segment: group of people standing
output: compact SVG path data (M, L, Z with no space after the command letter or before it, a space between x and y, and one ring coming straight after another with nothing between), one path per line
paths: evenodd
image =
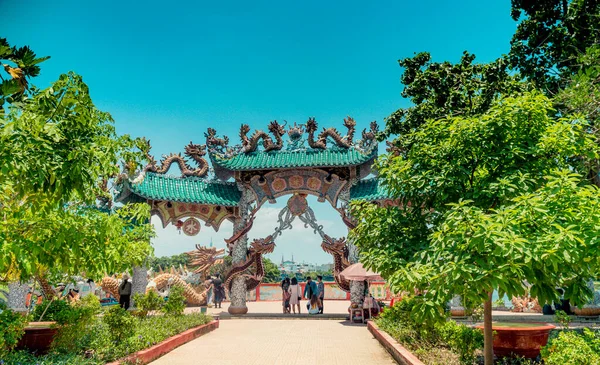
M297 309L299 315L301 312L300 302L304 296L304 298L310 300L307 304L307 309L309 314L323 314L324 289L325 287L321 276L317 276L317 280L316 284L310 277L307 277L305 287L303 292L300 285L295 277L290 280L290 278L286 278L281 282L282 294L282 299L283 313L291 313L292 310L295 315Z

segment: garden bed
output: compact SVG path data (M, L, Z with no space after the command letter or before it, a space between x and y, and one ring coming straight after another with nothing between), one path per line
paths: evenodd
M208 323L188 330L184 332L166 339L158 344L144 350L139 351L120 360L106 364L108 365L117 365L123 363L147 364L180 346L197 338L218 328L219 324L219 320L214 320Z
M379 329L376 323L372 321L369 321L367 326L369 330L373 335L380 343L391 355L399 364L404 365L425 365L417 357L408 350L398 343L395 339L385 332Z
M73 365L102 365L120 359L125 359L140 354L141 358L154 354L158 357L182 344L213 330L218 327L218 321L213 321L212 317L197 313L187 315L175 316L165 316L161 315L144 318L127 317L131 322L129 324L134 330L116 343L107 326L100 318L96 318L84 328L73 327L71 333L64 332L64 343L57 347L55 342L53 349L46 355L38 356L26 351L13 351L3 358L4 364ZM160 345L159 350L153 349Z

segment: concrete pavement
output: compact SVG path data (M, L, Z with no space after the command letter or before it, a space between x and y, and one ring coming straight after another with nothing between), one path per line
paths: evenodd
M350 324L346 321L270 320L249 320L221 320L220 328L180 347L150 364L153 365L272 365L364 365L373 364L392 365L396 363L381 345L367 330L364 324Z

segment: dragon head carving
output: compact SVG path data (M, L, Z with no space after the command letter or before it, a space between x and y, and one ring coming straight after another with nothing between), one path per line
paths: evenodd
M198 245L196 245L196 250L185 253L189 256L190 260L189 266L196 267L194 273L204 273L214 265L223 263L224 249L217 250L214 246L209 248Z
M272 253L275 247L274 239L271 234L265 238L256 239L252 242L249 250L251 254L259 254L264 255L262 254Z
M273 121L268 125L268 129L273 135L278 136L283 136L285 133L285 125L280 125L277 121Z
M249 125L245 124L242 124L240 128L240 132L239 134L241 139L247 138L246 136L249 131L250 133L250 129Z
M326 235L321 245L322 249L326 252L333 255L339 255L347 257L347 242L345 237L337 239L332 238Z
M347 118L344 118L344 126L350 130L354 130L355 126L356 126L356 122L355 121L352 117L348 116Z
M191 142L185 148L185 154L193 158L196 157L198 158L203 156L206 154L205 150L205 146L203 145L193 144L195 143Z
M313 133L317 130L318 126L316 121L315 118L309 118L307 122L306 123L306 131L309 133Z

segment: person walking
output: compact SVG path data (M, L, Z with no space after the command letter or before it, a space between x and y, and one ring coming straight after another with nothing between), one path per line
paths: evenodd
M304 297L309 300L311 299L313 295L317 295L318 297L318 289L316 283L312 281L311 277L309 276L305 279L307 280L304 291ZM307 310L310 306L310 303L307 303Z
M282 282L281 286L282 290L282 299L283 313L290 313L290 299L291 295L288 290L290 286L290 280L287 276Z
M293 311L294 315L296 312L296 306L298 310L298 314L302 313L301 312L300 307L300 302L302 294L301 288L298 282L296 277L291 278L291 283L288 289L290 296L289 302Z
M221 303L224 299L225 295L224 289L222 281L220 277L220 273L216 273L214 281L213 279L214 298L215 304L215 308L221 308Z
M321 314L323 313L324 305L324 286L323 279L321 275L318 275L317 278L318 282L317 285L318 293L319 291L318 297L320 302L319 313Z
M126 309L124 310L128 310L130 306L130 301L132 289L132 284L128 281L129 277L129 275L125 273L122 277L122 281L119 287L119 303L120 307Z

